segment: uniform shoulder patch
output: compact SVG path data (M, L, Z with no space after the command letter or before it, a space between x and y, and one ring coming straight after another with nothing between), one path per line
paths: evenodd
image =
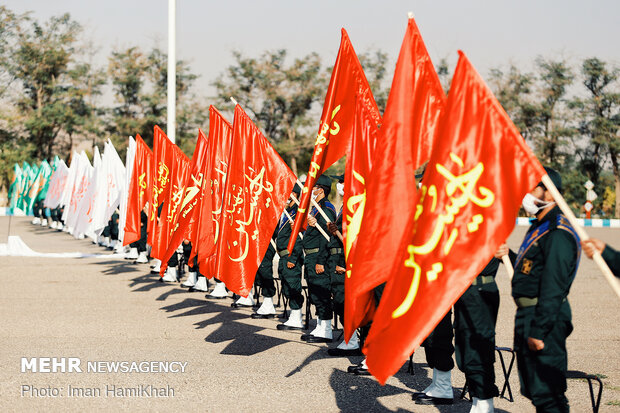
M520 272L526 275L529 275L532 269L533 263L533 261L523 257Z

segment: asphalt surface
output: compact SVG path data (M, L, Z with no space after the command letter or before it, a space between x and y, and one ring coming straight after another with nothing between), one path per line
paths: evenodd
M135 265L112 256L108 259L86 258L79 259L0 257L0 272L3 286L0 290L0 411L167 411L260 412L371 411L468 412L471 406L470 401L458 399L465 380L463 374L455 369L452 376L456 404L440 407L415 405L410 398L413 392L423 390L430 382L430 372L426 364L423 348L414 354L414 375L408 374L406 365L382 387L371 377L360 377L346 373L347 366L360 361L362 357L334 358L327 355L325 344L307 344L299 340L299 333L276 330L277 320L250 320L251 309L230 309L231 300L208 300L199 292L189 293L178 284L161 284L148 271L148 265ZM568 340L569 370L599 375L604 384L601 411L620 411L620 299L613 294L593 262L583 257L569 297L573 311L574 331ZM9 220L11 235L18 235L36 252L61 252L110 253L86 240L76 240L67 234L30 224L30 218L0 217L0 243L6 242ZM88 364L97 361L138 363L145 361L186 363L184 372L119 372L115 373L86 371ZM498 276L501 300L497 329L497 345L511 347L515 306L511 298L507 276L502 267ZM21 372L22 359L35 357L79 358L83 372L47 373ZM515 402L495 398L497 412L533 412L529 401L520 395L516 367L509 379ZM569 380L567 395L573 412L591 412L588 385L584 380ZM620 247L620 229L587 229L591 235ZM518 226L507 243L517 250L526 229ZM497 385L503 387L503 373L498 359L496 365ZM142 395L125 388L142 388Z

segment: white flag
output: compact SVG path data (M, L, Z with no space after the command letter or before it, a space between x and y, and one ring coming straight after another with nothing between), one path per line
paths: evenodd
M129 186L131 178L136 150L136 142L134 138L130 136L126 155L125 172L125 185L121 197L119 209L119 240L124 240L124 229L126 221Z
M57 164L54 172L50 179L50 182L44 203L44 206L48 208L53 209L58 207L66 185L69 172L69 169L64 161L65 160L60 160Z
M87 156L83 150L80 154L79 164L78 162L74 187L69 202L65 207L63 218L66 226L70 229L69 232L73 234L83 200L87 193L93 168L90 163ZM94 151L98 154L98 150Z

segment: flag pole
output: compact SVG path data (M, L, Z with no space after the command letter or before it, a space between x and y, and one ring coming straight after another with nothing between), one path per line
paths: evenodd
M283 211L287 218L292 222L294 222L294 220L291 216L286 210L286 207ZM303 241L303 234L299 234L299 235ZM299 204L298 200L297 202L296 200L297 204Z
M510 280L512 280L514 272L514 270L511 262L508 255L504 255L501 259L508 273L509 279Z
M542 178L542 182L549 191L560 208L569 221L571 225L576 231L582 241L590 239L584 228L578 223L577 219L563 197L553 183L549 176L546 173ZM620 283L618 282L598 251L595 251L593 258L596 263L599 267L608 283L609 283L616 295L620 298Z
M321 216L329 223L333 222L331 220L320 206L315 200L311 198L311 202L314 207L317 208L318 212L322 215ZM337 230L336 234L340 241L344 243L343 236L341 232ZM298 180L296 182L300 187L303 191L303 186L301 182Z
M315 226L315 228L317 228L321 234L325 237L328 242L330 239L329 235L327 235L320 225ZM294 202L299 206L300 202L296 197L295 195L291 194L291 196Z

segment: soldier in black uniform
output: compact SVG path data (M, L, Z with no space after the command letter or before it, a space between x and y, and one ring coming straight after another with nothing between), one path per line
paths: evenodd
M524 198L523 203L526 212L536 216L520 248L515 265L515 272L512 282L512 295L517 305L515 324L514 347L516 354L522 394L531 400L538 412L569 412L569 406L565 393L567 386L566 382L567 362L566 339L573 330L571 310L567 297L578 268L580 245L578 236L553 201L553 197L541 182L537 187ZM560 176L554 169L544 168L558 190L563 190Z
M327 263L329 256L328 241L319 231L316 227L320 226L325 234L329 234L326 221L316 208L313 206L308 216L308 226L302 242L305 255L305 266L309 292L311 301L316 307L317 321L317 327L308 334L302 335L301 339L310 342L332 342L332 317L333 313L331 303L331 277L327 270ZM331 179L322 174L317 180L316 185L313 189L313 197L332 222L336 219L335 207L326 199L331 190Z
M302 290L302 282L303 250L301 237L298 235L293 251L289 254L287 247L291 234L293 225L297 211L297 205L293 199L293 195L299 200L301 191L298 185L294 185L292 195L286 206L286 211L289 215L283 214L277 229L276 244L280 259L278 267L278 271L282 284L283 293L288 301L288 305L290 309L288 320L281 324L277 325L277 330L302 330L302 308L304 301Z
M582 247L584 252L588 258L592 259L595 251L598 251L602 256L602 257L610 268L612 272L616 277L620 277L620 252L614 249L600 240L593 238L581 242Z

